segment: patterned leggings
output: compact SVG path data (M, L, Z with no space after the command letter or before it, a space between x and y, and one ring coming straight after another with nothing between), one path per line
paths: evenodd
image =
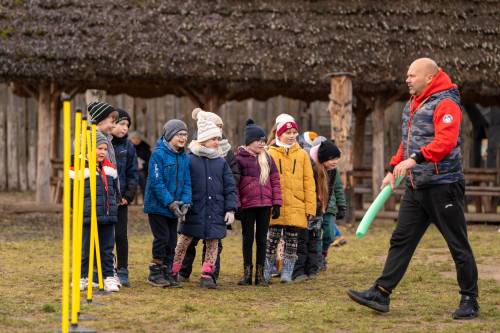
M194 238L192 237L182 234L178 236L177 245L175 250L174 263L182 264L188 248ZM205 240L206 245L206 249L205 260L204 262L214 266L217 258L218 250L218 245L219 239L212 239L210 240Z
M275 257L277 248L283 231L284 235L285 246L284 251L284 257L297 258L298 236L298 232L297 228L292 227L276 226L271 226L269 229L267 242L266 257L271 260Z

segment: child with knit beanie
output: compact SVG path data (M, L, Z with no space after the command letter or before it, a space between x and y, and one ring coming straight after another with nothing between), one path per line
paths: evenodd
M112 132L113 137L112 142L115 152L120 183L121 200L118 204L118 221L115 227L115 236L117 260L117 274L121 285L130 287L128 267L128 238L127 234L128 214L128 205L133 201L138 184L138 173L137 168L138 164L135 147L128 139L128 131L131 124L131 119L128 113L124 110L120 109L116 109L118 113L118 117Z
M98 131L104 134L108 140L108 158L110 162L116 165L116 161L114 148L112 144L112 130L114 129L116 121L118 117L118 112L115 108L104 102L97 101L90 103L87 107L87 111L89 116L91 120L95 122Z
M147 282L154 286L163 287L179 287L178 283L171 274L173 258L177 241L177 234L178 220L184 217L192 202L190 169L188 157L185 150L188 137L187 125L181 120L174 119L167 122L163 128L163 135L158 140L149 162L149 172L146 187L144 202L144 212L148 214L149 223L154 237L152 248L152 261L149 266L149 276Z
M114 275L113 261L114 235L114 226L117 221L117 208L116 193L118 190L118 185L117 181L118 175L115 165L110 162L107 157L108 149L109 145L107 137L99 131L96 132L96 155L97 169L92 172L96 172L96 207L101 263L104 282L104 290L110 292L116 292L120 290ZM82 237L82 248L81 269L80 290L85 290L88 286L88 276L90 244L91 205L90 174L89 165L86 163L84 174L84 215ZM74 179L74 169L72 165L70 172L70 178Z
M292 281L292 275L297 256L298 234L300 230L307 229L308 225L308 218L314 217L316 213L316 197L313 171L309 157L306 151L301 148L297 142L298 127L293 117L284 114L277 116L276 135L275 144L269 148L269 153L277 166L279 172L282 203L280 218L271 221L268 235L264 279L269 282L276 257L276 249L283 230L285 243L285 252L281 277L281 282L288 283Z
M314 146L311 148L310 155L315 164L315 169L318 176L318 198L322 205L323 214L322 231L322 242L318 244L318 248L322 253L322 261L319 268L326 271L326 259L330 245L336 240L346 242L336 225L335 220L344 218L347 206L340 175L337 171L337 166L341 153L335 143L325 138L316 141Z
M244 275L238 285L251 285L253 265L252 261L253 243L255 238L256 244L256 262L255 285L268 285L263 277L266 251L266 241L270 217L276 219L280 217L281 195L279 173L273 159L267 153L265 149L266 141L266 135L263 129L255 124L250 118L246 123L245 132L245 145L239 148L236 157L241 175L240 182L237 187L238 200L241 211L241 220L243 240Z
M224 124L221 117L214 113L205 111L200 108L195 108L192 112L192 118L197 121L203 119L214 123L218 127L219 127L222 133L222 137L219 143L219 148L220 156L225 159L232 171L237 186L240 176L240 174L236 160L235 155L229 142L224 136L223 132ZM186 253L182 267L179 273L179 281L187 281L192 271L192 267L196 254L196 247L199 241L198 239L193 239ZM220 256L223 248L221 240L218 245L218 253L216 262L214 275L217 280L220 272ZM202 262L206 252L206 247L204 243L202 255ZM231 229L231 224L226 228Z
M200 285L205 288L216 289L215 266L217 258L219 241L226 236L226 224L234 223L234 214L237 208L236 189L233 175L229 166L220 155L219 145L222 135L221 129L212 122L200 117L197 122L197 140L193 140L189 146L190 152L189 156L193 203L179 229L180 234L177 243L173 265L172 274L176 277L181 268L186 252L193 239L200 239L205 240L206 252L203 262Z

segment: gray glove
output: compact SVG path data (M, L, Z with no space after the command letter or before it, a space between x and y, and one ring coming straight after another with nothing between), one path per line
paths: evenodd
M180 207L180 211L182 215L180 218L180 222L185 222L185 217L188 211L191 206L190 204L184 204Z
M182 217L182 213L180 209L180 205L181 207L183 203L179 201L174 201L169 205L169 209L176 215L177 218Z

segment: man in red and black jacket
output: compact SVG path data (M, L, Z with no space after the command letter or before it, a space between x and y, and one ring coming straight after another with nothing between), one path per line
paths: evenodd
M401 200L397 226L392 235L388 255L382 275L375 282L374 286L363 292L349 290L348 295L356 302L381 312L389 312L389 296L403 277L418 243L431 222L435 224L447 242L457 270L457 278L460 289L461 299L459 307L453 314L453 319L470 319L479 316L478 293L478 273L473 253L468 240L464 210L464 199L465 185L462 167L459 136L462 111L459 92L446 73L431 59L421 58L413 62L408 69L406 82L411 96L403 111L402 141L397 152L390 161L389 171L383 181L382 187L389 184L394 188L395 179L407 176L407 189Z

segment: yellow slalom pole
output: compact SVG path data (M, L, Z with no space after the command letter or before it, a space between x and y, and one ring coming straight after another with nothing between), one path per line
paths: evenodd
M103 292L104 288L102 270L101 262L100 249L98 231L98 227L96 209L96 201L95 199L92 207L94 211L95 219L96 223L93 225L94 229L94 240L95 244L96 260L98 275L98 289ZM92 146L95 169L97 170L96 153L96 134L97 130L95 122L92 122ZM94 189L96 186L96 181L94 178Z
M87 131L88 160L89 162L89 176L91 196L91 213L90 236L89 256L88 275L88 279L89 283L87 291L87 303L92 303L93 297L93 276L95 243L94 242L95 237L94 230L94 224L97 224L96 211L96 155L93 149L93 136L91 139L91 133Z
M78 237L77 233L79 222L79 193L80 173L79 166L80 168L81 124L82 115L80 110L77 110L75 114L75 124L74 135L75 139L74 144L74 158L73 197L72 226L73 224L72 237L72 276L71 323L72 326L78 326L78 312L79 308L76 303L79 303L80 287L80 280L77 267L81 266L81 261L78 260L77 253L78 242L76 241Z
M87 118L82 116L82 132L81 139L80 170L81 177L79 193L79 214L77 224L77 237L76 242L78 243L77 252L77 258L78 262L77 269L77 274L79 280L81 276L82 241L83 224L84 210L84 200L85 180L84 175L86 160L86 153L87 125ZM76 305L78 314L80 311L80 293L78 293L77 298L78 301Z
M68 320L69 316L70 277L70 231L71 227L70 216L71 194L69 173L71 161L71 127L70 129L71 104L69 99L66 95L63 99L63 126L64 124L63 139L63 171L64 169L63 178L63 258L62 281L62 310L61 329L62 333L69 333L69 324Z

